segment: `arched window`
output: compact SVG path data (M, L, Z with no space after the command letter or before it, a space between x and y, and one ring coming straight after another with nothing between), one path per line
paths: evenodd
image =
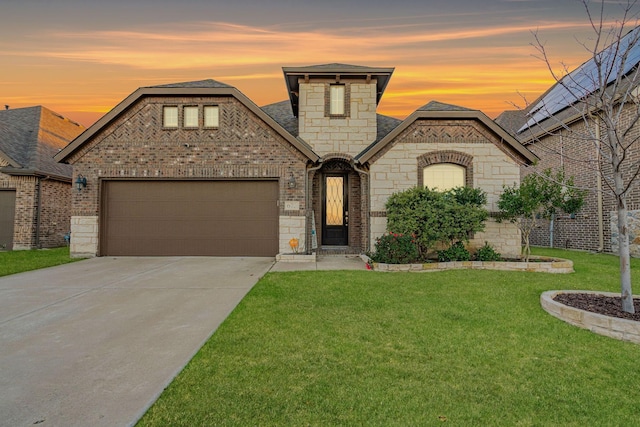
M431 189L436 189L439 191L445 191L457 187L465 186L466 180L466 168L457 164L447 163L439 163L424 167L423 172L423 185Z

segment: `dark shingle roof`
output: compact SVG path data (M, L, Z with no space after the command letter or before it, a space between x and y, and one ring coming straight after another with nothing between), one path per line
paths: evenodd
M10 165L4 169L10 172L28 171L32 173L47 174L63 177L72 178L72 168L68 165L58 163L52 158L57 153L84 130L82 126L65 118L42 106L24 108L4 110L0 111L0 157L10 158Z
M297 137L299 132L298 129L298 119L293 114L291 103L287 100L279 102L260 107L262 110L295 137Z
M166 84L162 85L150 86L148 87L159 88L231 88L232 86L226 84L212 79L203 80L186 82Z
M471 109L451 104L448 104L433 100L418 109L417 111L477 111L472 109Z
M494 120L495 122L513 135L517 135L516 134L518 130L526 121L526 111L520 110L508 110L503 112Z

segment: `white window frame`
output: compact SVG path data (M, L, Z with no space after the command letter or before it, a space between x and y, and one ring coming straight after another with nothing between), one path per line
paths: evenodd
M205 105L203 108L204 124L204 128L219 128L219 106L215 105Z
M163 128L172 129L177 129L179 125L178 120L178 106L163 106Z
M183 107L183 128L199 128L199 107L197 106L188 105Z
M330 93L329 105L330 111L330 115L338 115L340 116L345 115L346 86L342 84L332 84L329 91Z

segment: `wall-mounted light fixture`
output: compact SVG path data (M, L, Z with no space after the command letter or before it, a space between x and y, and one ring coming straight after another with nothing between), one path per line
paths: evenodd
M81 192L83 188L86 188L87 184L87 178L82 175L78 175L78 176L75 182L78 192Z
M288 188L292 189L296 188L297 185L295 177L291 171L289 178L288 179Z

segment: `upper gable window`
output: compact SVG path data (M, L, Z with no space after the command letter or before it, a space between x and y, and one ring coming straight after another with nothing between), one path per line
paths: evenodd
M423 169L423 186L440 191L445 191L453 188L465 186L465 168L459 165L448 163L441 163L428 166Z
M163 128L178 128L178 106L163 106Z
M329 100L330 108L330 115L345 115L345 86L340 84L330 85L330 102Z
M215 128L219 127L219 106L214 106L208 105L210 106L204 106L203 110L204 112L204 128Z
M184 106L183 109L183 126L186 128L199 128L199 119L198 121L199 115L198 106Z

